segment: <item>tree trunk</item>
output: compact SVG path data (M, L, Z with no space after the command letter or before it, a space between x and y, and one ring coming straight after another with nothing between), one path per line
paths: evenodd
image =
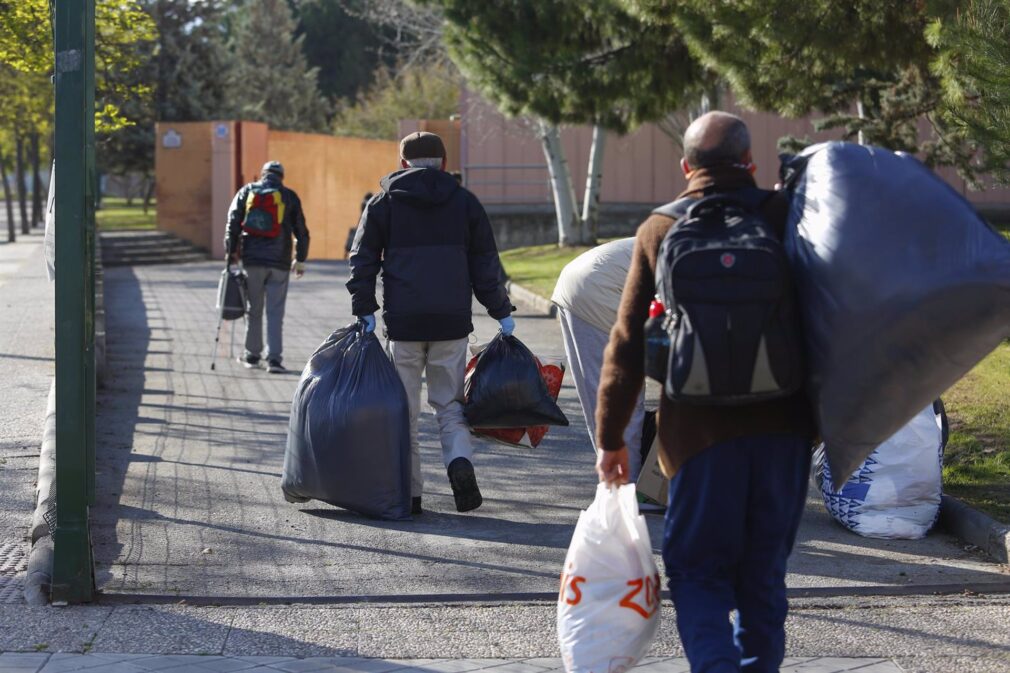
M33 226L38 227L44 222L44 207L42 191L42 182L40 172L40 140L38 132L31 134L31 158L32 180L32 218Z
M861 96L856 103L858 119L866 119L865 107ZM859 129L857 136L857 141L859 145L866 145L863 129Z
M143 211L144 215L147 215L150 207L151 201L154 196L154 192L156 184L153 176L145 176L145 181L143 205Z
M593 127L592 143L590 150L586 184L581 221L582 239L585 244L596 245L598 238L598 221L600 192L602 179L606 132L604 128L598 124Z
M561 143L559 129L555 126L542 122L540 126L542 144L549 171L558 227L558 246L572 246L579 244L579 221L576 209L576 200L571 176Z
M27 235L30 233L30 223L28 218L27 203L27 198L25 186L26 183L24 153L25 150L23 138L19 133L16 133L15 180L17 187L22 234Z
M3 184L7 221L8 242L12 243L16 241L16 230L13 206L13 199L6 169L6 158L0 155L0 180Z

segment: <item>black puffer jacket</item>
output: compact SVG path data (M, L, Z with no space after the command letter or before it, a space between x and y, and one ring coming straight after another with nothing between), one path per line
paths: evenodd
M282 185L278 179L268 175L260 183L251 183L242 187L236 195L229 210L225 247L229 253L240 250L243 266L263 266L286 270L290 269L292 257L292 236L298 244L295 253L296 261L305 262L309 247L309 236L300 200L294 191ZM284 206L284 213L279 236L272 238L252 236L241 231L246 215L247 198L253 186L262 184L279 189Z
M379 307L376 301L376 279L381 269L383 281L383 316L389 338L396 341L438 341L464 338L473 331L471 307L474 295L494 319L506 318L514 309L502 284L501 264L489 220L478 199L444 171L426 168L413 168L394 172L379 181L383 191L370 201L361 217L350 257L351 279L346 283L351 295L354 316L373 314Z

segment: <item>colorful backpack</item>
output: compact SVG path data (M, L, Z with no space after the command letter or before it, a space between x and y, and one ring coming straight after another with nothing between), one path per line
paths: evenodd
M251 236L274 238L280 234L284 215L284 205L281 193L279 189L261 184L255 182L251 187L246 199L246 215L242 227L243 231Z

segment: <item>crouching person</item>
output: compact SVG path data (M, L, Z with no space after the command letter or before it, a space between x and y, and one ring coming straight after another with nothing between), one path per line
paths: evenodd
M584 253L565 266L560 274L551 299L557 308L566 355L578 398L584 414L591 444L597 451L595 422L598 390L604 354L611 330L616 322L622 292L631 262L635 238L624 238L598 246ZM637 481L643 459L640 452L645 414L645 401L643 390L639 395L629 423L624 433L624 444L629 447L629 481Z
M795 366L791 385L777 388L769 373L779 361L800 356L776 351L754 337L752 301L765 300L769 283L764 277L761 293L739 284L760 282L746 275L753 250L720 251L697 277L684 281L692 293L681 297L660 297L678 310L676 325L690 324L695 327L693 353L679 350L687 345L673 342L678 354L676 378L669 372L657 422L662 468L671 478L663 544L663 555L680 636L692 671L765 673L778 670L784 656L787 606L785 580L787 560L793 546L805 500L814 427L806 397L794 387L803 379ZM689 183L681 199L655 212L639 229L616 324L606 349L597 408L598 475L607 483L624 483L629 473L628 451L622 438L644 381L644 326L657 286L657 260L661 242L693 200L722 193L733 200L708 199L709 207L691 212L691 228L678 229L682 236L705 235L706 217L732 218L734 233L742 219L752 230L782 237L787 209L782 194L755 189L748 128L738 117L714 111L693 122L685 134L682 167ZM744 397L763 400L732 405L683 400L683 392L714 391L730 360L737 364L750 360L751 366L734 373L734 380L745 380ZM791 284L786 272L779 285L783 307L788 308ZM708 233L716 233L732 220L722 218ZM688 305L706 292L712 301ZM683 362L693 356L693 364L685 377ZM668 268L664 267L677 280L677 261ZM714 278L708 289L700 278ZM740 290L729 297L727 288Z
M477 198L446 172L446 154L441 138L431 133L412 133L400 142L401 169L380 180L382 191L368 203L360 219L350 258L351 278L346 284L352 296L352 311L371 330L375 330L376 280L381 269L383 285L383 319L394 363L408 395L412 446L412 510L421 514L422 477L417 430L422 378L426 379L429 402L436 414L444 462L458 511L474 510L483 503L472 464L473 448L470 432L463 414L463 389L469 334L473 331L471 307L474 295L508 335L514 330L513 308L501 280L501 265L489 220Z

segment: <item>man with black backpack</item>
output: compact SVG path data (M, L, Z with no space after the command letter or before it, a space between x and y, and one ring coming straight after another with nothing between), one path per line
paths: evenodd
M283 373L283 322L290 271L300 278L304 273L309 244L309 236L300 200L294 191L283 185L284 169L278 161L268 161L262 168L260 180L243 186L236 195L229 210L225 247L231 264L241 261L247 276L248 308L244 354L239 361L248 368L260 368L263 355L263 315L265 307L267 321L266 360L269 373ZM294 246L294 262L291 254Z
M671 479L662 552L683 646L693 670L777 672L784 656L786 611L785 572L805 502L814 426L808 400L802 391L801 343L791 280L782 245L788 203L783 193L758 190L754 181L749 131L741 119L723 112L711 112L692 123L685 134L682 167L689 184L678 200L655 211L639 229L617 320L605 354L597 410L598 472L602 481L622 484L628 478L628 451L622 438L645 378L648 327L649 374L664 383L658 421L662 469Z

